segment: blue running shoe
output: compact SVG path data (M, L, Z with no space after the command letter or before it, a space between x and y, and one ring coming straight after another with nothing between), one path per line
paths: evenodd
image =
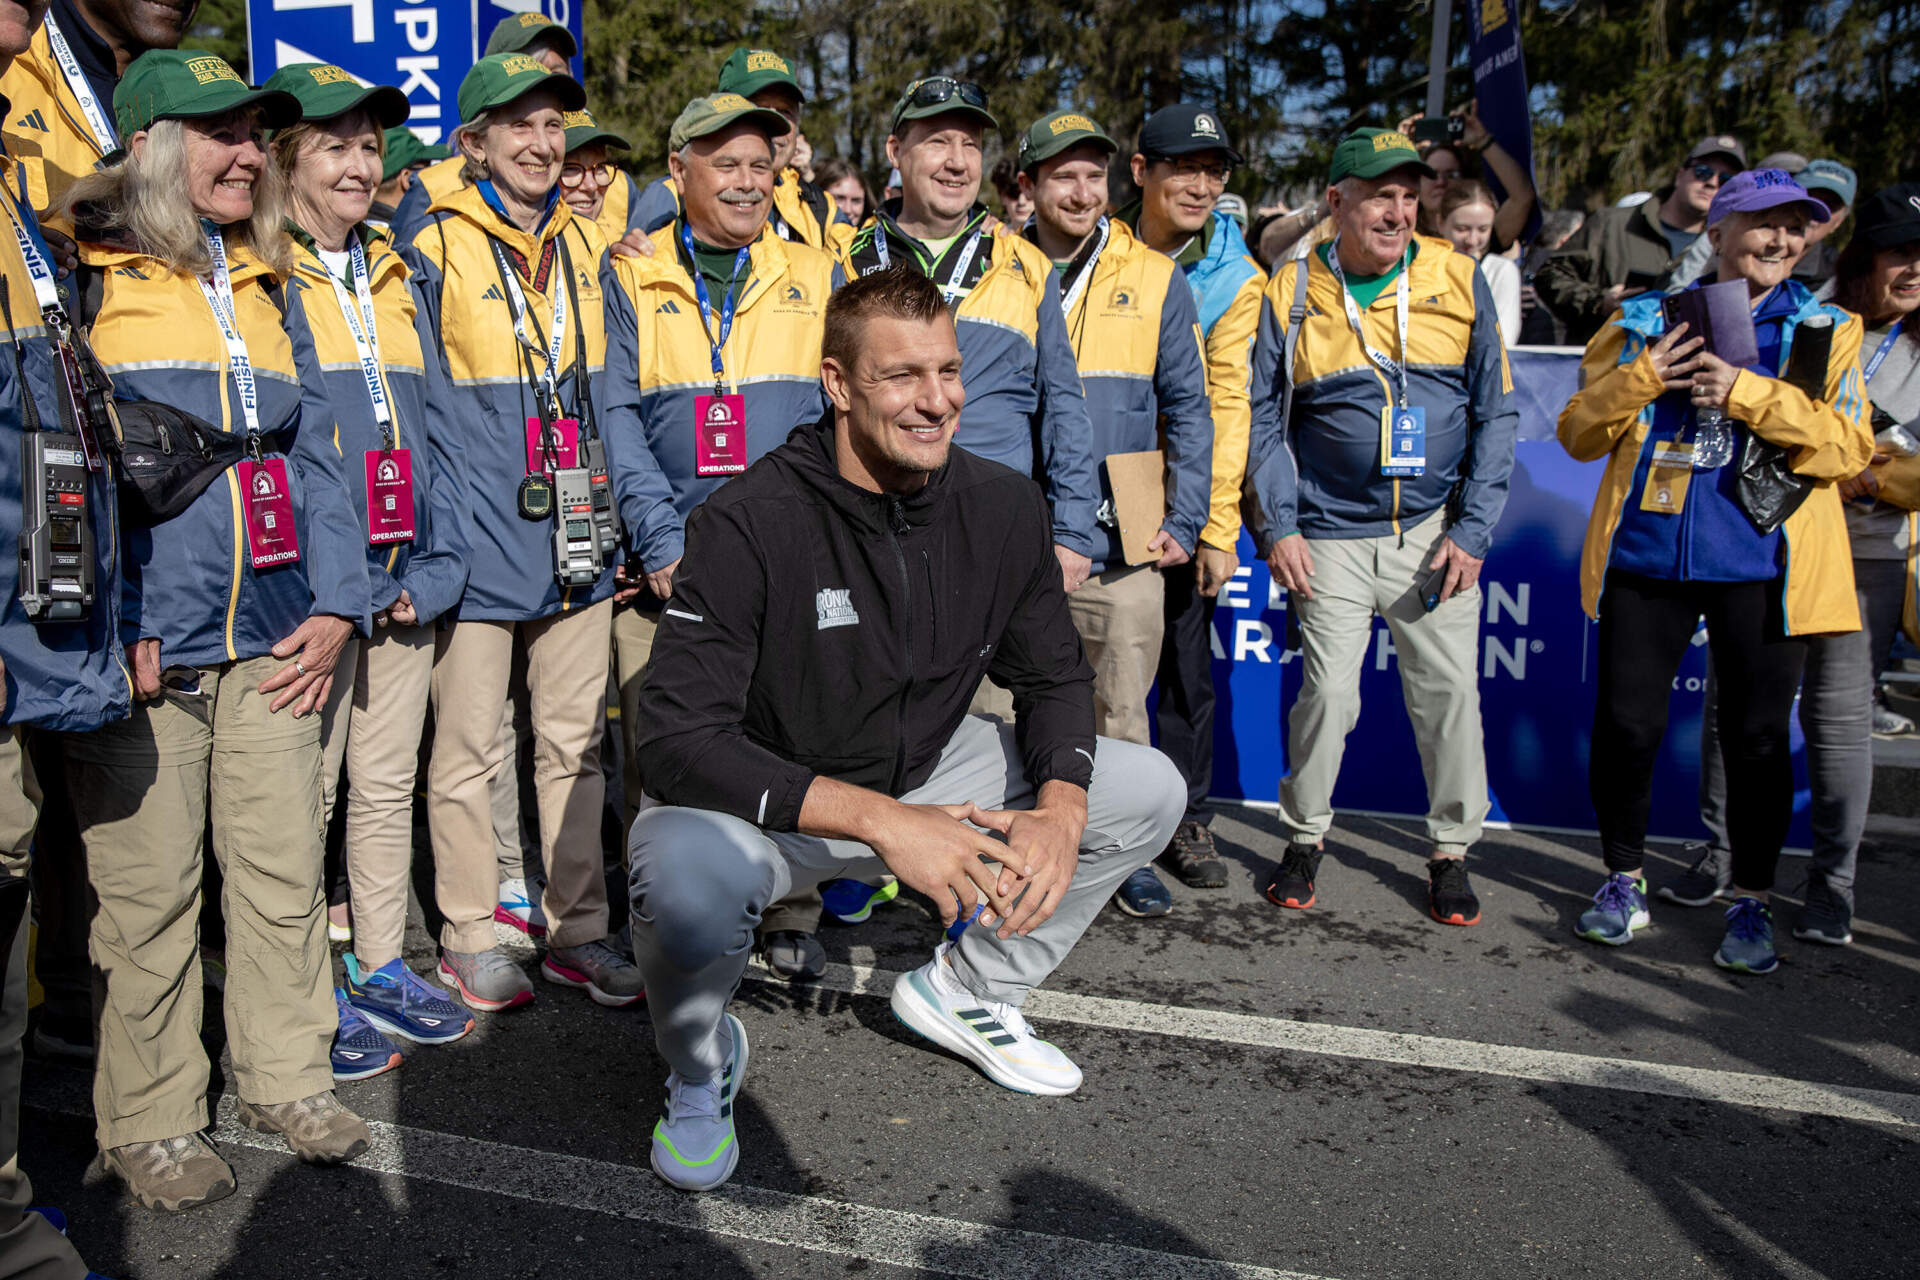
M1636 879L1623 873L1617 873L1608 877L1594 897L1595 906L1583 913L1575 931L1582 938L1606 945L1619 946L1631 941L1634 931L1651 926L1646 895L1647 885L1644 877Z
M1727 970L1756 975L1768 974L1778 967L1779 959L1774 947L1771 911L1767 905L1750 896L1740 896L1724 914L1729 926L1713 959L1717 966Z
M338 1082L349 1082L367 1079L401 1066L403 1059L396 1047L350 1003L344 990L336 987L337 1030L331 1046L330 1059L333 1078Z
M397 957L370 973L363 973L356 957L350 953L344 955L348 999L371 1024L387 1033L421 1044L443 1044L458 1040L470 1032L476 1023L469 1011L453 1003L446 992L424 981Z
M1164 916L1171 912L1173 905L1170 893L1151 868L1143 866L1131 874L1121 885L1114 897L1115 904L1126 914L1140 918Z
M899 882L890 875L882 884L872 885L856 879L838 878L826 881L820 885L820 894L825 912L843 924L858 924L869 918L874 907L893 900L899 892Z

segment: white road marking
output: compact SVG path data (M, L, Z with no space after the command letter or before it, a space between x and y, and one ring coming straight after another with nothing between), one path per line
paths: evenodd
M1794 1080L1772 1076L1546 1050L1070 994L1042 989L1032 993L1022 1010L1034 1019L1259 1047L1624 1091L1920 1128L1920 1094ZM899 974L878 968L832 964L814 987L847 994L886 996ZM751 978L784 985L757 962L747 972Z

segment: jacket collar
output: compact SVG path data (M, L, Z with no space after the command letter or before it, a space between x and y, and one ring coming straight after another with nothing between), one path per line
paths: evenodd
M477 184L464 184L431 201L429 212L446 210L464 218L503 243L516 249L530 260L544 244L564 231L573 215L565 200L556 198L536 234L530 234L506 219L487 202Z
M692 279L679 238L680 219L676 218L650 235L656 249L651 257L615 258L617 263L632 271L639 287L670 286L692 299L696 297ZM788 243L775 233L769 222L749 247L749 275L736 309L740 315L775 290L771 287L790 272L791 262Z
M411 275L411 270L392 248L388 240L364 222L355 226L354 233L367 257L370 286L377 286L388 274ZM320 260L316 243L305 231L289 222L287 231L300 250L296 256L294 273L328 274Z
M890 244L904 244L925 270L931 265L929 251L921 241L902 230L897 221L903 202L897 197L882 204L876 218L889 238ZM958 234L964 238L989 216L985 205L976 200ZM1005 233L1011 235L1016 233L1002 228Z
M834 411L830 408L817 422L796 427L788 441L797 446L790 454L796 474L823 499L861 532L876 535L890 531L903 533L902 523L908 528L923 528L932 524L944 499L952 461L929 477L927 485L907 496L878 493L859 487L840 474L835 454Z

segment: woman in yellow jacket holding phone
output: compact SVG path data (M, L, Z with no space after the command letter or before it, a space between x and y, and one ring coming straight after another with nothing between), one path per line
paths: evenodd
M1818 302L1788 275L1804 249L1806 223L1826 210L1780 170L1742 172L1723 184L1709 214L1709 232L1719 256L1717 283L1744 281L1758 357L1744 366L1729 365L1685 327L1668 328L1660 294L1631 298L1590 343L1583 360L1580 390L1561 414L1558 438L1577 460L1607 459L1582 556L1583 603L1599 624L1598 682L1588 774L1608 875L1577 927L1582 938L1620 946L1650 922L1642 866L1653 771L1664 734L1673 679L1703 616L1717 675L1730 795L1738 799L1728 817L1734 902L1715 963L1740 972L1767 973L1777 966L1767 899L1792 813L1793 779L1787 724L1806 658L1807 636L1859 628L1845 524L1834 484L1864 468L1873 451L1858 359L1861 325L1853 315ZM1740 464L1768 444L1784 451L1785 470L1813 487L1783 521L1760 518ZM1796 337L1828 326L1833 336L1817 399L1783 379Z

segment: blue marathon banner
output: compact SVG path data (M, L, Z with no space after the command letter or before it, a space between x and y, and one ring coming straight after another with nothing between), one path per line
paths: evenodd
M1585 528L1604 463L1575 463L1554 437L1558 413L1577 388L1577 353L1517 351L1510 355L1520 414L1520 438L1508 501L1481 579L1483 611L1479 675L1493 821L1590 832L1595 827L1586 776L1596 676L1597 628L1582 613L1579 564ZM1276 588L1243 534L1237 578L1221 594L1212 639L1217 709L1214 795L1272 804L1287 766L1285 713L1299 693L1301 672L1296 636L1289 642L1287 592ZM1347 743L1335 805L1343 811L1420 817L1426 813L1426 791L1387 626L1377 618L1362 669L1362 713ZM1678 675L1653 798L1650 833L1673 838L1703 838L1697 805L1699 732L1707 668L1703 630ZM1798 788L1792 846L1808 845L1804 781ZM1805 779L1798 722L1793 726L1797 771Z
M425 3L397 3L392 0L248 0L250 75L259 84L285 64L314 61L337 64L364 83L399 86L413 107L409 124L425 143L437 144L459 124L455 102L458 84L482 52L497 21L518 13L541 12L569 29L582 49L584 0L431 0ZM574 59L574 73L581 73L580 59Z
M1519 16L1511 0L1467 0L1466 8L1470 33L1469 56L1478 116L1501 147L1532 177L1533 169L1532 119ZM1500 200L1508 194L1490 168L1482 175ZM1529 237L1538 231L1541 215L1536 204L1525 232Z

